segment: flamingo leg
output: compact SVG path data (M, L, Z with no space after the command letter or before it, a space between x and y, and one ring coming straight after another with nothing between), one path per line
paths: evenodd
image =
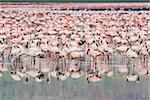
M130 63L130 61L129 59L127 65L128 71L128 75L131 74L130 65L129 67Z
M63 58L64 60L64 70L68 69L67 68L66 65L66 60L67 59Z
M35 55L33 58L33 67L35 67Z

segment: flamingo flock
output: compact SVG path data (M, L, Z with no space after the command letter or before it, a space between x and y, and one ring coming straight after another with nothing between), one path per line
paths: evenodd
M143 12L141 11L134 12L124 11L113 11L109 12L105 11L101 12L89 11L82 12L74 11L69 11L71 10L65 12L57 11L39 12L35 10L23 11L25 10L0 10L0 74L0 78L9 70L4 64L5 60L12 62L10 75L13 80L18 81L22 81L29 82L32 77L36 82L47 81L48 84L51 83L51 76L58 80L63 81L70 77L74 79L77 79L85 75L88 83L100 81L104 76L109 77L113 76L114 72L124 73L125 78L128 82L132 81L139 82L141 77L150 75L150 67L149 63L150 57L150 12L148 11ZM110 63L112 56L119 56L127 59L122 59L124 64L120 65L117 67L113 67ZM120 58L118 61L122 60Z

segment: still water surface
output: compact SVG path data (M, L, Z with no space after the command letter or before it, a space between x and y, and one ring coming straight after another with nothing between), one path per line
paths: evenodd
M140 82L141 83L128 83L123 79L123 75L119 74L115 74L114 76L110 78L104 77L103 78L100 82L88 84L84 76L79 79L75 80L69 78L66 80L62 82L63 81L57 81L56 79L52 78L52 83L47 85L46 81L41 82L43 83L38 83L34 82L31 78L29 83L19 82L17 82L11 79L10 75L6 74L0 78L0 100L150 100L149 83L149 78L147 77L143 77Z

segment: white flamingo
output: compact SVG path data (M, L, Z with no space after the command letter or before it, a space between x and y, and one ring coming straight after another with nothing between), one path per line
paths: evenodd
M101 76L99 76L95 74L91 74L91 75L87 77L87 79L88 83L93 82L97 82L101 80Z
M12 71L11 74L12 79L14 79L16 81L21 81L21 76L20 76L15 72L17 71Z
M135 82L136 81L138 83L140 80L139 76L137 74L136 75L134 71L135 70L135 65L134 66L129 66L129 64L127 66L128 66L128 71L129 71L128 74L125 77L127 81L127 82ZM133 72L131 72L131 68L132 68L132 70ZM130 68L130 67L132 67Z
M145 55L142 60L141 58L139 62L139 68L138 66L137 71L138 75L143 76L148 74L148 70L147 66L146 66L148 62L145 61L148 59Z

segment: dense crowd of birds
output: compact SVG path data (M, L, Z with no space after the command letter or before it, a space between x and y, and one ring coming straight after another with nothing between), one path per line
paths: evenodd
M149 75L150 70L149 66L150 52L150 11L143 11L132 12L126 11L104 11L100 12L94 11L85 11L84 13L76 11L65 11L67 12L56 11L40 12L31 10L27 11L15 10L0 10L0 57L1 61L0 68L0 77L9 69L4 66L2 62L7 59L12 62L11 71L10 75L14 80L18 81L25 80L27 83L31 77L35 79L35 81L40 82L46 79L49 84L51 81L51 77L55 77L59 80L64 80L70 77L75 79L79 78L83 75L85 75L88 82L96 82L101 80L104 75L108 77L112 76L114 69L109 63L110 57L114 55L116 56L119 55L127 58L126 64L116 68L119 73L126 73L125 77L127 81L139 81L140 77L138 76L145 76ZM85 71L83 64L87 59L89 57L88 69ZM25 64L25 59L30 65ZM42 63L46 62L44 67Z

